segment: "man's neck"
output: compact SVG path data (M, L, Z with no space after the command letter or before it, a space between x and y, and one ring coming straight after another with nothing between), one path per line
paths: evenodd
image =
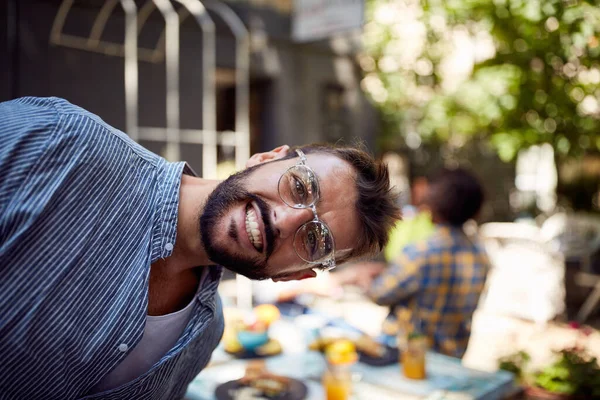
M209 180L183 175L181 180L177 227L176 243L171 256L165 260L165 266L168 272L173 274L202 265L210 265L214 264L208 257L201 240L199 225L199 219L206 202L210 194L221 181Z
M199 219L207 199L210 194L219 182L183 175L180 188L176 242L171 256L165 259L159 259L151 265L149 286L148 315L163 315L180 310L191 300L198 287L199 279L197 272L194 268L200 266L207 266L213 264L209 259L202 245L199 228Z

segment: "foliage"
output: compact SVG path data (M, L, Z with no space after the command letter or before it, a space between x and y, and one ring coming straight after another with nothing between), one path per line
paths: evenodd
M367 0L367 21L364 33L364 52L359 61L365 75L362 84L381 112L384 133L381 145L385 148L397 148L400 137L409 148L418 148L423 141L445 143L450 149L460 147L467 141L475 137L487 138L504 160L512 160L519 150L534 144L551 143L558 157L572 156L600 148L600 44L600 1L565 0Z
M600 368L595 357L589 357L586 353L579 349L575 348L560 350L558 360L535 375L534 384L550 392L556 393L591 396L589 398L595 398L600 395Z
M526 367L530 360L530 355L522 351L504 357L499 360L499 368L514 373L519 383L525 383L536 386L553 393L576 395L585 395L589 398L595 398L600 397L600 368L596 359L590 356L582 349L578 347L573 347L558 351L556 361L533 374L527 372Z
M503 357L499 360L499 368L506 371L510 372L514 374L518 382L522 382L525 376L525 367L529 362L531 358L529 354L523 351L519 351L519 352Z

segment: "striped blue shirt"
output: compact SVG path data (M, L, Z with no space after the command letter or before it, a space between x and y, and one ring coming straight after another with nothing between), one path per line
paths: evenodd
M106 392L87 395L99 380L121 362L141 339L146 319L150 265L156 260L170 256L175 242L181 177L186 164L168 162L130 140L127 135L109 126L96 116L61 99L24 98L0 104L0 399L178 399L184 396L187 385L207 363L222 334L223 321L220 301L216 293L221 267L214 267L198 292L191 319L175 346L149 371L131 382Z

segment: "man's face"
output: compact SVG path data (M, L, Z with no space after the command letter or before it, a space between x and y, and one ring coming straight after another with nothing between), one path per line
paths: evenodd
M293 241L297 228L314 218L311 209L294 209L285 204L279 196L278 182L282 174L290 167L296 165L299 159L295 158L261 164L232 176L220 184L208 199L200 220L200 231L203 244L211 260L252 279L272 278L277 280L300 279L314 275L309 265L302 261L294 250ZM320 186L320 200L316 203L317 214L330 228L334 238L336 252L350 249L358 245L359 222L355 207L356 193L353 170L347 163L332 155L319 153L307 155L307 164L317 175Z

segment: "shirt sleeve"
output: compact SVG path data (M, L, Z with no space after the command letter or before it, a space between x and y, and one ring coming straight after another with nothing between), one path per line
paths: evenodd
M374 280L373 284L368 294L378 305L390 305L397 304L407 299L419 291L420 285L420 276L423 263L423 259L413 246L409 246L400 253L393 262L388 264L388 268Z

